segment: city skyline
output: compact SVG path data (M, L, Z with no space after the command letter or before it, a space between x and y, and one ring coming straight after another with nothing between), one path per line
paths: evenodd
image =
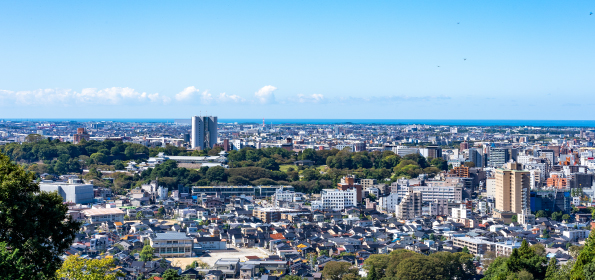
M594 103L590 69L595 61L590 51L595 44L595 17L589 14L595 7L585 0L568 6L563 3L530 1L521 3L506 1L495 3L435 2L421 3L302 2L298 3L257 2L207 3L203 2L151 3L128 2L82 3L0 3L0 33L7 43L0 46L0 118L172 118L204 112L228 118L427 119L507 119L592 120L588 107Z

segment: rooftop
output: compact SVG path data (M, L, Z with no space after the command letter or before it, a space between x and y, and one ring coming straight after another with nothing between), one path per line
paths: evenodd
M160 233L156 233L154 238L152 239L155 240L192 240L192 238L188 237L185 233L181 232L177 232L169 231L171 232Z
M86 214L88 216L107 215L116 215L120 214L124 215L125 213L121 210L117 208L102 208L98 209L85 209L81 211Z

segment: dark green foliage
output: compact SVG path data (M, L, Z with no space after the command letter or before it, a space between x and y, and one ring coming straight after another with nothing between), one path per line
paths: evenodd
M557 260L554 256L553 258L551 258L548 264L548 266L546 270L546 274L545 279L548 280L553 280L557 279L557 272L558 268L557 264Z
M180 274L179 276L176 270L172 269L167 269L162 275L163 279L166 280L176 280L181 279L181 278Z
M551 218L553 220L557 221L561 221L563 216L563 214L560 210L560 212L556 212L552 213Z
M573 279L586 279L585 271L590 272L593 268L589 266L595 261L595 231L591 231L591 232L585 243L584 248L580 252L572 269L571 274Z
M36 279L36 274L33 269L35 268L35 264L27 263L27 261L19 249L10 250L6 248L6 242L0 242L0 271L2 271L2 276L6 279Z
M208 169L206 173L206 179L212 182L226 182L227 180L227 175L224 167L219 166L215 166Z
M47 173L60 175L70 173L80 173L82 168L88 168L90 165L110 163L116 160L124 161L127 160L146 160L149 155L149 149L142 145L138 144L117 142L108 140L104 141L83 141L77 145L67 142L61 142L58 140L51 140L45 139L26 143L11 143L0 146L0 151L10 157L13 161L27 163L33 163L28 169L39 174L48 172ZM154 149L156 154L159 149Z
M8 265L19 266L18 270L14 273L24 273L19 276L10 279L19 279L23 278L32 279L52 278L61 264L59 257L73 243L75 233L79 230L79 223L73 221L66 216L68 209L60 195L56 192L49 193L45 192L39 193L39 187L34 181L35 175L27 172L21 167L12 163L8 157L0 154L0 244L0 266Z
M369 275L368 280L372 274L378 279L388 280L393 279L404 279L402 280L415 279L471 279L475 274L475 268L473 264L473 256L469 254L461 253L440 252L432 254L428 256L405 250L397 250L388 255L371 255L364 263L364 268L368 271Z
M369 270L369 274L368 275L367 280L379 280L377 273L377 270L373 267L375 266L371 265Z
M541 256L536 253L534 249L529 246L525 239L523 241L519 249L513 249L512 254L508 257L498 257L488 268L485 273L485 280L494 279L506 279L509 277L521 278L521 276L529 274L533 276L534 279L543 279L546 275L547 265L546 267L547 259L545 256Z
M535 215L538 218L543 217L547 217L547 212L543 210L540 210L536 212Z

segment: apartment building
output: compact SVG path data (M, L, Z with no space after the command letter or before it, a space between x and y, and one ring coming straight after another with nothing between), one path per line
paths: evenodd
M363 189L362 185L355 182L356 179L355 176L349 175L351 176L346 176L342 178L340 183L338 183L337 188L340 190L345 191L352 190L352 189L356 191L356 201L357 203L361 203L363 198L363 194L362 193Z
M358 203L357 200L358 194L357 196L358 190L355 188L346 190L334 189L323 189L321 192L321 199L317 201L312 202L312 210L329 210L340 211L350 207L356 207Z
M452 208L452 212L451 217L454 219L466 219L471 218L472 212L471 210L467 208L466 204L460 204L458 208Z
M395 212L397 218L402 219L413 219L422 215L422 208L423 202L422 193L418 191L411 191L406 195L396 207Z
M528 171L517 170L521 166L518 164L508 164L509 169L497 169L495 173L496 189L495 187L496 212L502 213L507 212L517 214L521 214L524 209L530 209L530 176Z
M467 237L453 237L453 246L455 247L462 248L467 247L470 253L474 255L480 254L484 254L485 252L493 250L494 243L487 241L483 239Z
M387 196L377 198L377 205L376 210L380 212L386 212L391 213L395 211L395 207L400 203L400 198L398 194L396 193L391 193Z
M283 188L280 188L276 190L274 197L274 203L275 207L280 207L283 202L296 202L301 201L301 197L302 197L300 193L297 193L292 190L287 190Z
M257 218L266 223L277 222L281 220L282 214L292 213L296 213L300 212L299 210L284 208L276 207L272 207L274 208L255 208L253 211L253 216Z

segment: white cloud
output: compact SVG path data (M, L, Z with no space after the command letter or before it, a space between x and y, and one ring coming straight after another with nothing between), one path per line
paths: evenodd
M240 102L245 102L245 99L244 99L237 95L229 95L224 92L222 93L220 93L218 97L218 102L224 103L229 102L239 103Z
M269 85L261 88L256 92L255 93L255 97L259 100L257 101L263 104L270 103L274 103L275 101L275 97L273 92L277 89L277 88L271 85Z
M194 94L199 92L199 89L198 89L193 86L189 86L179 93L175 95L175 99L179 101L187 100L191 99L191 98Z
M297 95L297 99L296 101L300 103L321 103L321 102L325 101L324 96L321 94L317 94L307 95L299 94Z
M208 90L207 90L202 93L200 98L202 103L205 104L210 104L213 99L212 95L210 94Z
M26 91L16 91L0 90L0 105L23 105L27 106L36 105L60 105L67 106L77 104L95 104L112 105L121 104L125 102L151 102L166 101L167 97L162 97L157 93L149 94L145 92L141 93L131 88L114 87L105 89L87 88L83 88L80 92L69 89L41 89Z

